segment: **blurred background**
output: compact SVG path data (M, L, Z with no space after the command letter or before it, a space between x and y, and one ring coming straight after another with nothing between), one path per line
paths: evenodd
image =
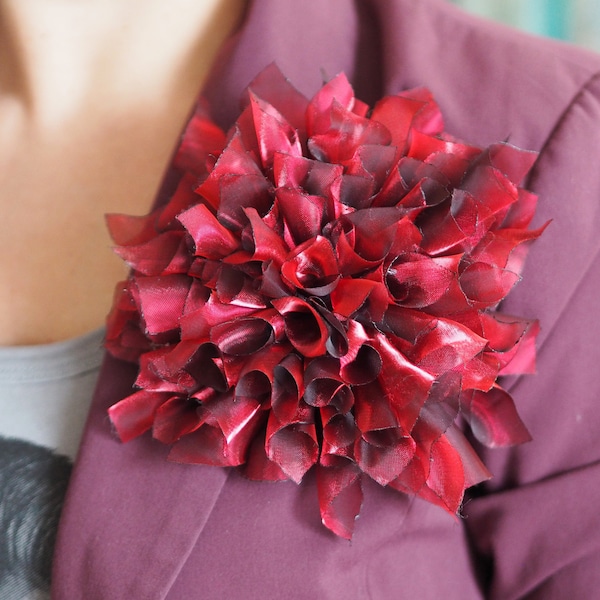
M473 13L500 21L536 34L557 38L600 51L600 0L450 0L456 4Z

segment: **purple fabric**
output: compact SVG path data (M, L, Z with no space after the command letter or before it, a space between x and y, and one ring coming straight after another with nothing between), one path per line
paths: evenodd
M57 600L226 598L357 599L594 598L600 586L600 515L594 499L600 491L600 390L597 301L600 291L600 170L597 165L600 142L600 58L587 53L522 35L472 18L437 0L254 0L243 27L224 49L205 90L221 124L229 124L235 115L241 91L262 67L275 60L299 89L310 96L320 84L322 70L330 76L344 69L352 81L359 97L371 102L381 95L417 85L429 86L440 103L448 131L468 141L484 144L503 139L542 153L529 182L541 198L536 221L555 220L530 253L524 279L505 304L504 311L541 318L538 375L515 379L510 388L535 441L518 449L482 451L495 479L475 492L464 508L465 519L457 521L437 508L374 485L366 485L364 505L352 543L334 537L320 525L314 483L253 483L223 469L166 463L166 449L146 436L123 446L111 431L105 409L130 391L135 369L111 358L106 360L66 502L55 557L53 597Z

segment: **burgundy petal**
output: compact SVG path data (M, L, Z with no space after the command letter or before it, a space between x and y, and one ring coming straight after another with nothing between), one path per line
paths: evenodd
M317 441L314 423L300 423L281 427L272 412L267 428L267 438L265 446L269 459L280 467L283 472L294 482L300 483L306 472L317 462L319 454L319 445Z
M329 459L326 464L319 465L317 472L317 486L321 516L324 525L335 534L348 540L352 538L355 524L363 502L363 495L361 483L361 473L357 466L350 461L342 459L334 460Z
M315 296L325 296L331 294L338 282L339 275L337 262L331 242L322 236L318 236L313 239L309 239L290 253L282 265L281 272L284 279L288 284Z
M489 447L500 447L523 443L531 440L530 434L518 415L513 401L510 395L501 388L496 386L488 392L473 391L464 394L462 400L465 413L474 434L479 441Z
M286 334L289 341L299 352L308 357L325 355L328 336L328 331L323 319L311 305L302 299L290 296L272 301L272 305L284 318Z
M116 404L110 407L108 412L112 423L118 434L121 441L125 442L135 438L151 428L156 410L173 395L168 392L155 392L143 390L139 390Z

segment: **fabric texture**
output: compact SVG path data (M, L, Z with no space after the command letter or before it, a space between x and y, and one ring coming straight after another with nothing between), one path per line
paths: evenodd
M420 85L430 87L444 114L447 132L482 146L503 139L541 153L528 187L541 196L535 226L553 218L553 222L530 252L523 280L511 294L502 311L541 319L538 374L510 381L510 389L534 439L530 444L506 450L481 451L495 479L475 491L464 507L464 519L454 520L438 508L371 484L365 487L365 503L351 543L336 538L320 525L313 478L302 483L252 483L225 469L166 463L166 449L147 436L123 446L110 429L105 410L130 393L136 367L106 357L67 497L54 562L53 595L58 600L225 598L356 599L594 598L600 582L600 573L590 566L600 558L600 523L594 500L600 486L599 410L600 380L597 374L599 322L594 313L599 287L600 176L594 158L600 143L600 57L553 42L543 41L470 17L439 0L308 0L254 0L242 27L223 49L204 91L216 119L225 127L236 117L239 95L256 74L274 60L301 92L311 96L321 84L321 73L331 76L343 70L349 76L358 97L370 104L383 95ZM165 202L179 175L170 169L157 201Z

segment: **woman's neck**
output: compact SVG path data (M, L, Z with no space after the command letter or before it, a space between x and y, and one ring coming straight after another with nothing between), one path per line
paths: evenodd
M170 103L172 88L185 82L193 89L184 92L196 94L224 38L233 28L243 9L243 0L146 0L142 3L137 0L0 0L0 95L18 99L25 109L29 120L44 126L58 126L83 107L89 111L107 111L113 106L133 105L150 101Z
M178 136L219 48L242 16L244 0L69 0L0 0L0 270L0 345L28 344L54 341L78 335L101 325L109 308L115 283L127 273L122 263L113 255L103 219L106 212L147 213Z

